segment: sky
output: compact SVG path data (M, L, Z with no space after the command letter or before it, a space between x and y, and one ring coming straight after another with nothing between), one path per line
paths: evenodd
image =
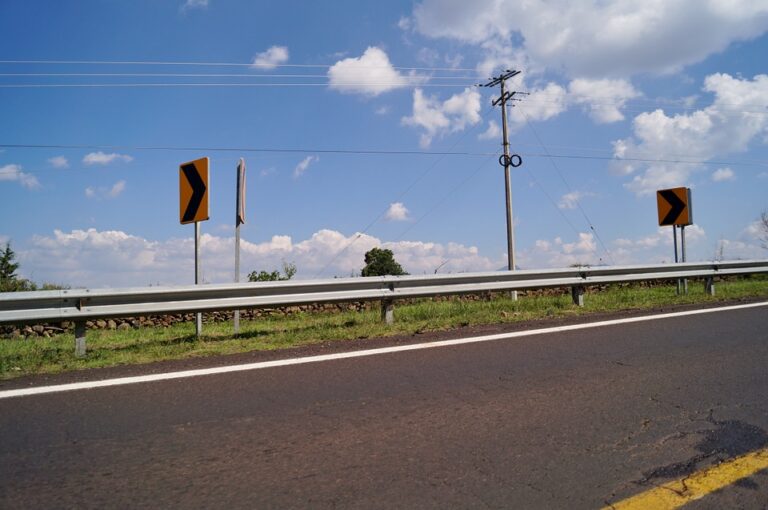
M406 271L415 275L506 269L506 226L500 107L491 105L500 89L478 86L507 69L522 71L506 83L516 94L509 110L509 145L524 163L511 171L516 268L530 269L587 264L623 265L673 262L672 228L658 226L656 190L683 186L691 188L693 224L685 229L688 261L767 258L760 241L758 218L768 207L768 0L481 0L362 1L132 0L5 0L0 7L0 243L11 242L23 278L78 287L122 287L189 284L194 281L194 226L179 224L179 164L203 157L210 158L210 220L201 223L201 263L203 283L233 282L236 165L243 157L247 166L246 222L241 228L241 279L252 271L281 269L283 263L295 263L300 279L359 276L365 252L376 246L390 248Z

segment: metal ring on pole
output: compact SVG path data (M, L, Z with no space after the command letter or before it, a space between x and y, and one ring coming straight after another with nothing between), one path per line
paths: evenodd
M500 165L505 167L510 166L514 168L521 166L522 162L521 155L514 154L511 156L501 155L498 160Z

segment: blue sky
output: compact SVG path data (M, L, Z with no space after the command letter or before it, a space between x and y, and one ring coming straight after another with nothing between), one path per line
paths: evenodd
M525 161L512 174L517 266L524 268L667 262L672 258L671 229L657 226L655 190L680 186L692 187L694 224L686 229L690 260L763 258L756 221L768 205L768 92L768 1L709 0L585 2L549 1L256 2L231 0L119 1L8 1L0 6L0 242L11 241L26 278L89 287L190 283L193 278L193 226L178 224L178 164L207 155L211 161L211 220L203 223L202 267L205 282L227 282L233 279L235 168L240 156L247 160L248 184L242 255L243 272L278 269L283 261L297 264L299 278L346 276L360 272L364 252L374 246L388 247L412 274L500 269L506 265L503 171L496 159L501 148L500 111L489 104L498 90L474 87L507 67L523 72L509 83L513 89L530 93L510 111L510 145Z

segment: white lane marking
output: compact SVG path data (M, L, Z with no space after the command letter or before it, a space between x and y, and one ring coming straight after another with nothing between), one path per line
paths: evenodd
M0 391L0 399L97 388L168 380L287 366L410 351L500 340L616 325L671 318L768 306L768 302L739 305L668 313L546 328L432 342L389 347L331 354L218 367L111 379Z

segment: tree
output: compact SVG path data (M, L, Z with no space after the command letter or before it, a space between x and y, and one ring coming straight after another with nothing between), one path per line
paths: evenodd
M759 228L760 232L758 235L762 243L763 248L768 249L768 211L764 211L761 215L759 222Z
M37 289L36 285L32 282L26 279L18 278L16 272L19 267L19 263L15 262L15 252L11 249L9 241L4 249L0 254L0 292L32 291Z
M297 270L295 263L289 263L283 262L283 274L278 269L271 272L263 271L264 270L258 272L254 271L249 274L248 278L250 282L269 281L283 281L290 280L296 274Z
M15 280L17 277L15 273L19 266L19 264L13 262L15 258L15 252L11 249L9 241L8 243L7 241L5 249L0 255L0 281Z
M393 252L389 249L373 248L365 253L365 266L362 270L362 277L374 276L393 275L404 275L408 274L394 258Z

